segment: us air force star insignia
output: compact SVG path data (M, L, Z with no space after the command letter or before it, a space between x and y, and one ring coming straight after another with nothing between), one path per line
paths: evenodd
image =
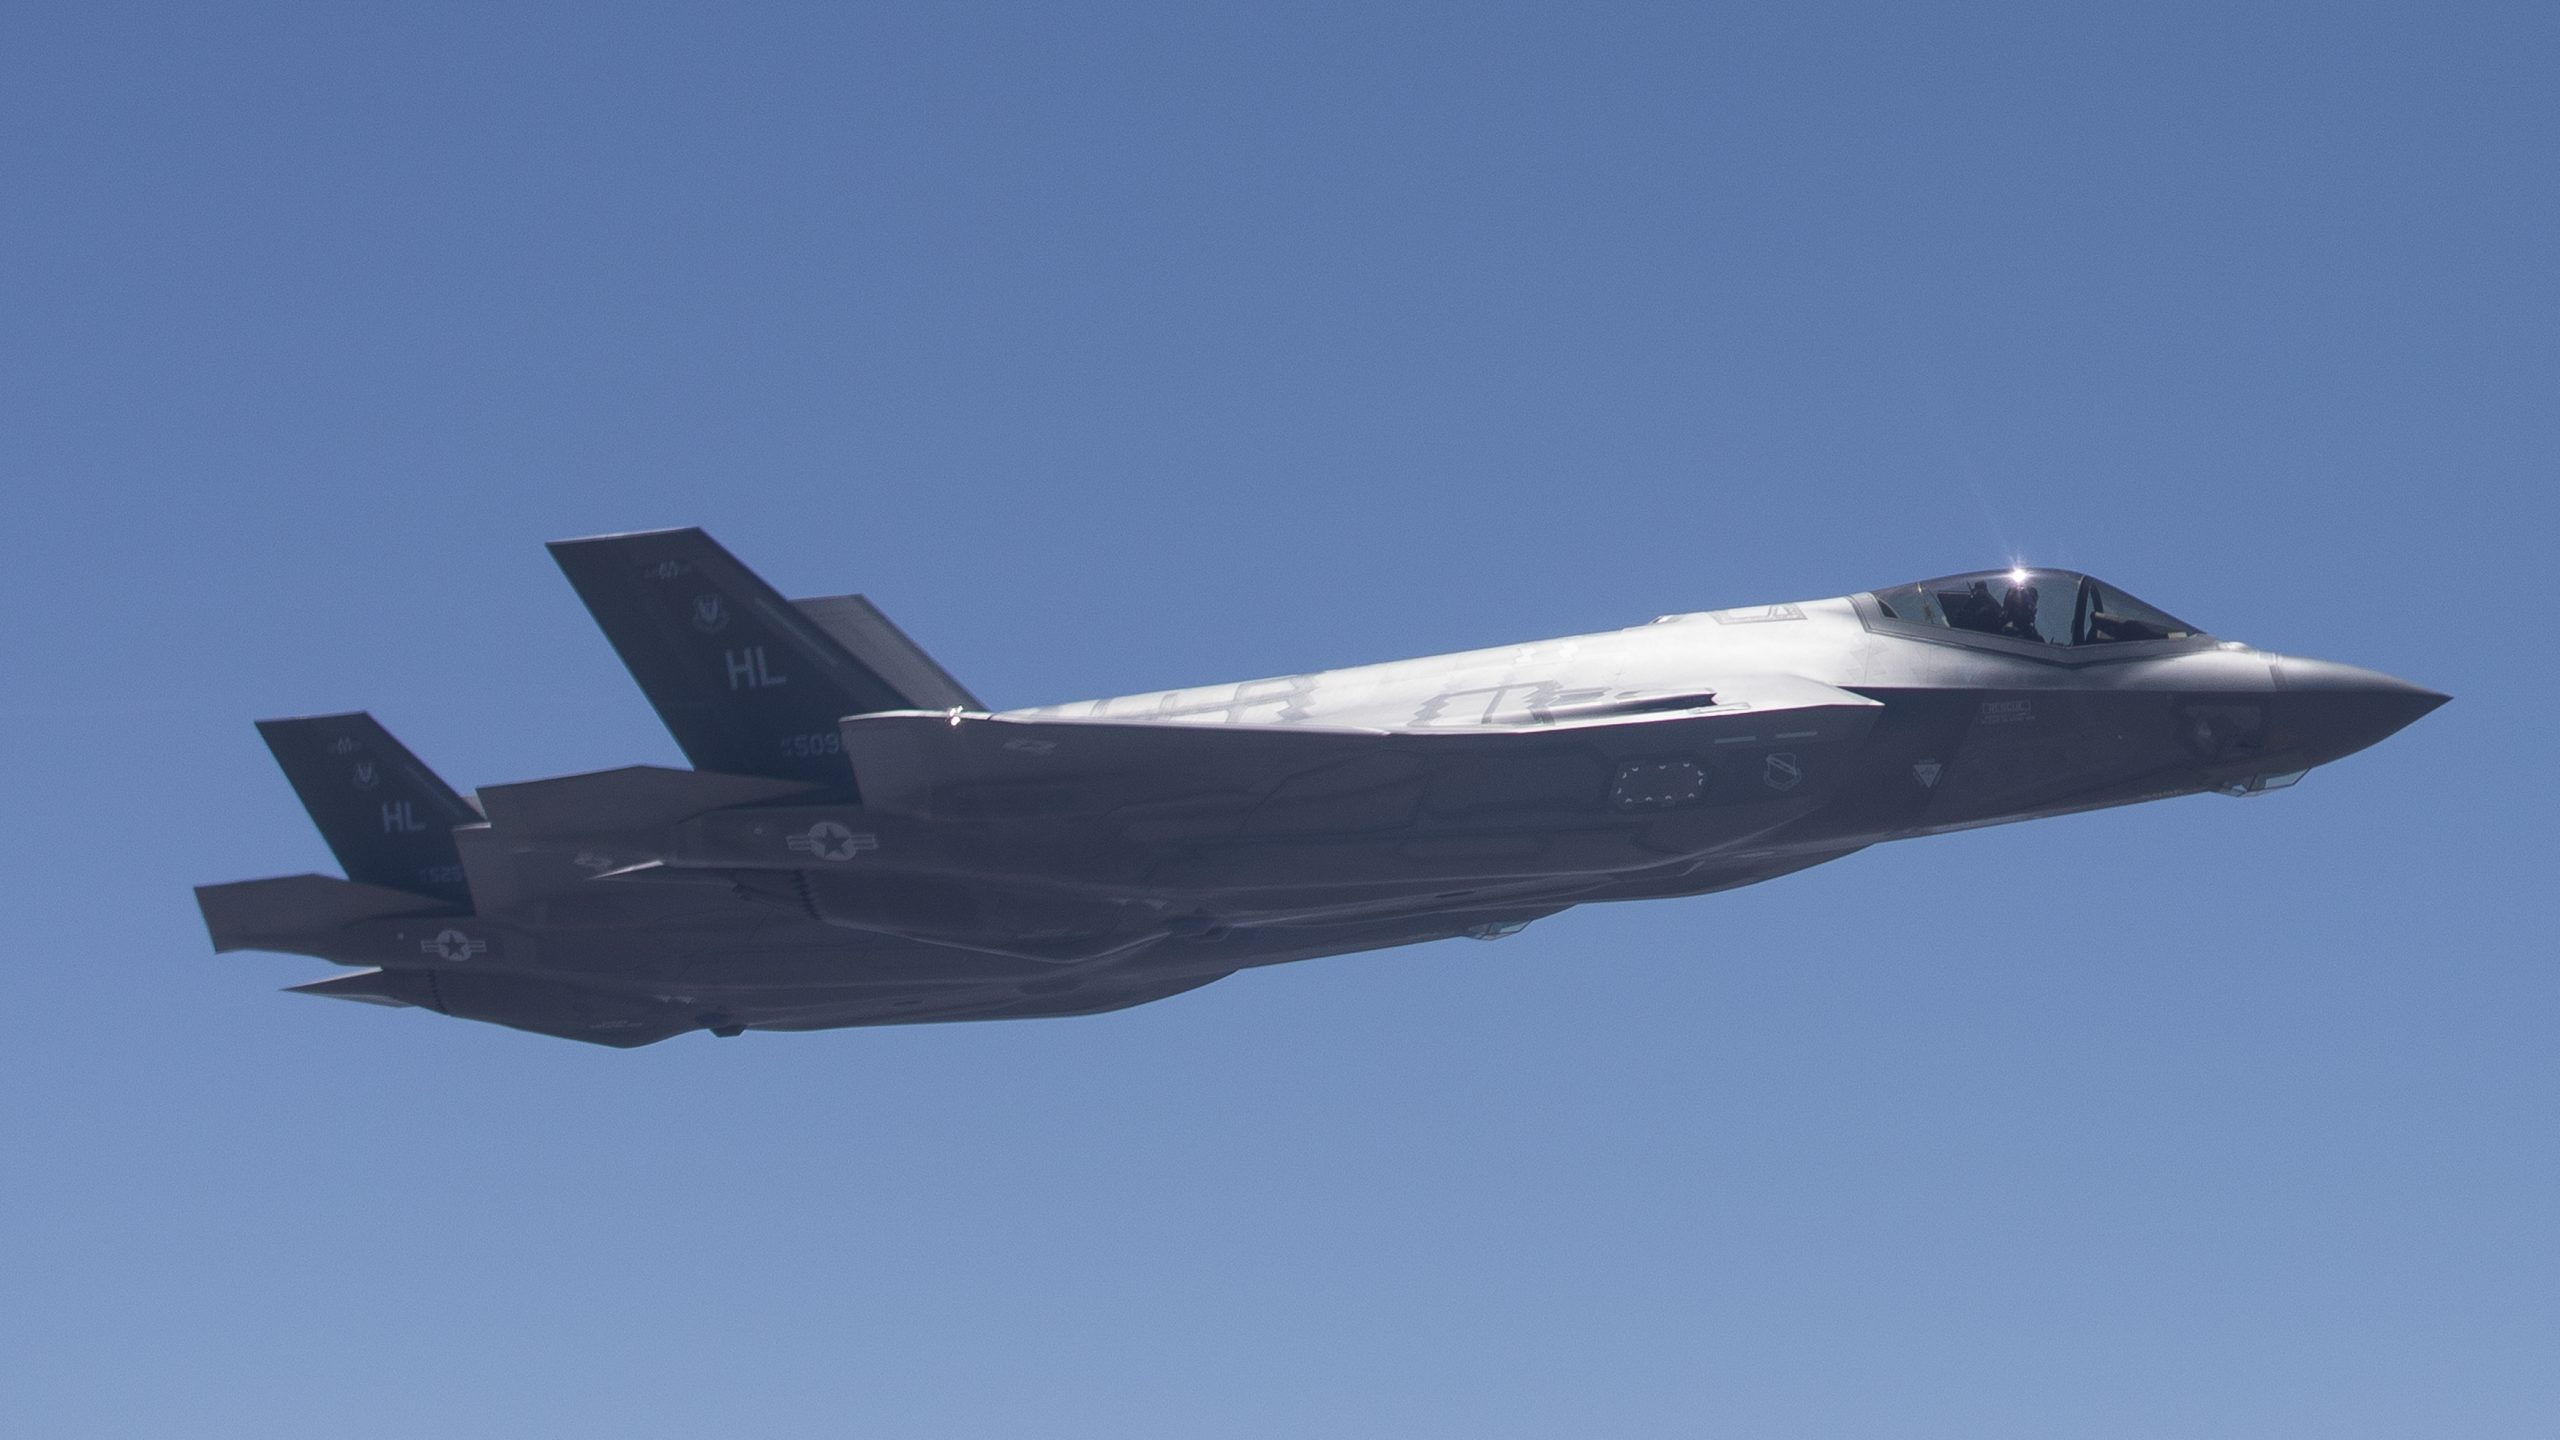
M1784 791L1794 789L1802 780L1802 772L1796 755L1792 752L1780 752L1767 755L1764 764L1763 782L1773 790Z
M864 852L878 849L879 841L875 834L855 832L835 821L818 821L803 833L788 838L786 847L795 852L806 853L830 862L847 861Z
M490 948L487 941L474 938L457 929L448 928L421 942L421 950L449 961L459 962L468 960Z

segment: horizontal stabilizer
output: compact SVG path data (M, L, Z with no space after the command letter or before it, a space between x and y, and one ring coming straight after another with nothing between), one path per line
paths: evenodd
M257 727L311 818L351 880L428 894L467 908L469 897L451 832L455 826L478 822L480 815L367 713L354 713L259 721Z
M811 791L813 787L801 781L650 766L631 767L481 789L479 796L496 837L509 843L603 836L672 824L708 811L761 803Z
M295 943L334 933L358 922L397 917L459 913L448 900L322 875L308 874L197 887L195 894L217 953L249 949L291 949Z

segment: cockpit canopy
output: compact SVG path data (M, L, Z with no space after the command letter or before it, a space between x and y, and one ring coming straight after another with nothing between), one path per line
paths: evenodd
M1888 617L1902 621L2043 644L2070 647L2195 638L2204 632L2090 576L2069 571L2012 569L1946 577L1873 592Z

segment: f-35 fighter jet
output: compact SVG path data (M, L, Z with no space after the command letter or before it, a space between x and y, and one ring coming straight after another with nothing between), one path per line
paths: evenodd
M2200 792L2260 795L2396 732L2448 698L2376 672L2224 642L2091 576L2039 568L1967 574L1832 599L1675 615L1629 629L1386 664L993 714L860 596L787 601L697 529L560 541L551 551L695 768L631 767L456 793L365 713L267 721L259 729L346 872L211 885L196 892L216 950L290 951L361 969L293 988L628 1048L675 1035L1091 1014L1162 999L1252 967L1459 936L1493 940L1578 903L1704 894L1761 882L1890 840Z

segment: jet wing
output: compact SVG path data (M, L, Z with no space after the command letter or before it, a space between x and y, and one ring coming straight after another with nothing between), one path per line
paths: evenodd
M411 1006L531 1032L618 1048L638 1048L733 1017L711 1014L714 1007L547 980L511 976L369 970L288 987L289 991L394 1007ZM770 1027L756 1026L752 1013L733 1018L754 1027L793 1030L989 1019L1081 1016L1127 1008L1180 994L1226 977L1222 974L1086 985L1057 994L1027 995L1016 985L936 986L850 998L843 1007L814 1011L795 1004L793 1018Z
M921 1000L916 997L871 996L843 1010L823 1012L808 1019L759 1028L789 1030L954 1022L987 1019L1059 1018L1105 1013L1150 1003L1206 986L1234 972L1222 972L1204 976L1179 976L1148 981L1098 982L1056 995L1025 995L1018 986L976 987Z
M371 970L288 987L289 991L391 1006L416 1006L459 1018L479 1020L540 1034L621 1048L638 1048L705 1025L697 1009L657 999L527 977L414 971Z

